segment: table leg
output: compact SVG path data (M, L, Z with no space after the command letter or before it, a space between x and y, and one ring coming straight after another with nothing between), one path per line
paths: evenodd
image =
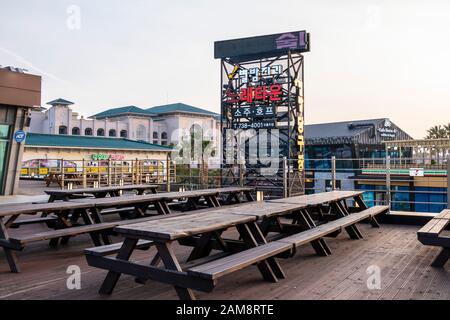
M354 201L358 204L359 208L361 208L361 210L364 210L368 208L364 201L363 200L361 195L359 195L354 197Z
M247 224L251 233L258 244L267 244L267 241L257 224L256 222L252 222ZM275 274L279 279L285 279L286 277L285 273L284 272L278 262L274 257L272 257L267 259L267 261Z
M81 215L85 223L85 224L89 225L90 224L94 224L95 222L87 209L86 209L81 212ZM102 245L99 235L95 233L89 233L90 236L95 246L100 246Z
M358 240L358 239L362 239L363 237L361 233L355 224L345 227L345 228L351 239ZM348 215L348 213L345 209L339 202L334 202L336 203L332 203L332 205L336 210L336 212L339 216L344 217Z
M233 199L233 194L229 194L226 198L225 200L225 204L231 204Z
M121 275L121 273L109 271L99 291L100 294L111 294L119 279ZM126 238L123 244L116 257L116 259L124 260L128 261L131 255L137 244L138 240L134 239Z
M91 214L93 219L95 223L102 223L104 222L101 212L98 208L91 208ZM101 235L103 241L105 245L108 245L112 243L110 236L108 235L104 232L102 232Z
M204 196L206 202L208 206L212 208L218 207L221 205L217 205L216 201L214 201L214 197L210 196Z
M219 230L221 231L217 231L206 233L201 235L187 260L187 262L191 261L208 256L211 252L213 250L212 246L212 242L213 238L216 238L219 242L220 244L221 235L223 232L223 230Z
M9 266L12 273L18 273L21 271L20 270L15 252L11 249L4 247L3 247L5 255L6 258ZM8 241L9 238L8 233L5 226L3 221L3 217L0 217L0 239L7 241Z
M441 252L439 254L435 259L432 264L433 267L443 267L450 258L450 248L443 248Z
M299 224L304 230L308 230L316 227L315 223L311 217L307 209L303 209L298 212L297 224ZM331 250L325 240L325 239L321 238L313 241L310 243L317 255L322 256L327 256L331 254Z
M255 201L253 196L252 195L250 191L244 191L244 194L246 198L249 202L254 201Z
M247 224L243 224L241 225L237 225L236 227L242 239L248 248L252 248L258 246L258 243L254 237ZM272 267L267 260L265 260L258 263L257 266L264 279L271 282L279 282L276 274Z
M179 263L171 246L171 243L155 243L160 257L163 262L164 266L169 270L182 271L182 269ZM192 290L187 288L180 287L174 286L175 289L180 299L185 300L196 300Z
M361 210L365 210L368 208L363 199L361 195L359 195L354 197L354 200L358 205ZM375 217L371 217L369 220L370 225L375 228L380 228L380 226L378 222Z
M171 212L167 204L164 200L154 201L154 206L158 213L158 214L163 215L170 214Z

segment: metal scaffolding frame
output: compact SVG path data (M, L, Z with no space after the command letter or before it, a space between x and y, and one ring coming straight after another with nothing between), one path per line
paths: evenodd
M241 61L235 58L221 58L221 127L223 142L223 153L224 157L222 167L223 184L236 184L240 181L239 177L245 174L247 184L255 186L262 190L280 186L285 189L284 195L302 194L304 190L304 90L304 57L300 52L288 51L286 54L274 57L268 57L246 61ZM282 72L272 77L259 77L255 84L261 86L273 84L279 84L282 88L282 95L281 100L271 104L276 111L274 119L276 124L274 129L279 129L279 146L278 165L279 169L277 173L272 175L262 174L262 169L267 167L262 163L252 164L249 160L249 153L248 144L245 148L245 163L239 163L237 151L233 150L234 164L226 163L227 130L241 126L251 122L253 118L233 118L232 111L242 107L242 101L229 101L230 92L235 93L248 87L248 83L243 83L240 78L235 76L237 72L244 70L248 71L256 67L262 70L273 66L281 66ZM238 145L238 135L234 135L233 147ZM255 128L258 137L261 130L267 130ZM268 128L267 132L272 134L272 129Z

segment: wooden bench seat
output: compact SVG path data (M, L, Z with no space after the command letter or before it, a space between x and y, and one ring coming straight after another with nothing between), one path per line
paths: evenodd
M288 243L296 247L306 244L324 237L328 235L342 230L342 229L361 221L369 219L375 217L375 216L389 211L389 206L375 206L357 213L351 214L347 216L321 225L312 229L304 231L300 233L277 240L276 242Z
M432 265L434 267L443 267L447 262L450 258L450 237L441 235L442 232L450 227L450 210L445 210L440 214L438 215L430 221L423 227L417 232L418 239L423 245L442 247L442 251L440 253L433 262Z
M25 219L13 222L10 227L13 228L18 228L22 225L34 224L41 223L54 223L58 221L58 218L53 216L48 216L46 217L39 217L27 219Z
M11 236L9 239L10 242L18 248L23 249L24 246L30 243L58 238L74 236L82 234L102 231L114 228L117 225L114 223L99 223L95 224L54 230L53 230L21 236Z
M186 270L189 275L208 280L213 280L238 270L240 270L260 261L273 257L281 253L292 249L292 246L288 244L279 242L273 242L266 244L224 257Z
M94 224L61 229L53 230L21 236L11 236L8 240L11 244L19 250L23 249L24 246L29 243L58 238L68 237L75 236L88 233L97 233L114 229L116 227L128 224L132 224L137 223L144 222L160 218L161 217L147 217L143 218L101 223Z
M97 256L105 256L113 254L118 253L123 244L123 242L118 242L120 243L114 243L114 244L96 247L85 249L84 252L86 255ZM153 241L143 240L139 240L136 246L136 250L137 249L145 250L150 248L154 243Z

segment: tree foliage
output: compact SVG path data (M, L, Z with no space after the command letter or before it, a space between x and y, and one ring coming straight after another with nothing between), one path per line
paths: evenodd
M450 123L446 124L448 125L436 125L427 130L427 136L424 138L427 139L441 139L450 138Z

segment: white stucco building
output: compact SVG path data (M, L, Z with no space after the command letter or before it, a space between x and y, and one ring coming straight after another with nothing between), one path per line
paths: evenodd
M73 111L71 106L75 104L62 98L46 103L52 107L47 109L43 108L32 112L30 129L30 133L75 135L82 136L97 136L124 138L132 140L140 140L156 144L165 145L176 144L184 133L178 129L188 130L196 124L203 129L205 139L213 140L216 147L220 137L220 115L203 109L181 103L171 104L144 109L134 106L129 106L110 109L86 118Z

